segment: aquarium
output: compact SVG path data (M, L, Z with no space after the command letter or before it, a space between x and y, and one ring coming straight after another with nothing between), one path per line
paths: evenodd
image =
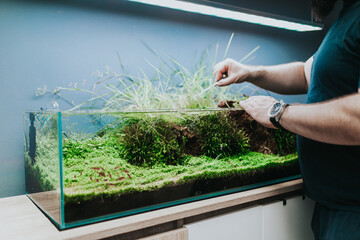
M295 144L295 136L288 132L281 130L265 129L242 110L230 108L225 109L158 110L146 111L109 111L74 112L40 111L26 112L24 116L26 183L26 194L60 230L81 225L129 215L251 189L289 180L299 178L299 169Z

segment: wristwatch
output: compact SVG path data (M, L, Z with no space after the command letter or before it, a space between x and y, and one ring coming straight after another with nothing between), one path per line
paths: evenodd
M282 114L283 114L286 107L290 105L286 103L285 103L281 100L277 102L269 109L268 115L271 122L275 127L279 129L283 129L279 122L281 118Z

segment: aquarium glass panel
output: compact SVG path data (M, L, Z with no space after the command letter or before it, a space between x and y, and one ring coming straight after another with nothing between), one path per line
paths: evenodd
M61 179L60 174L61 168L60 164L61 158L59 146L59 128L58 113L40 112L29 112L24 114L25 136L25 163L26 185L26 193L33 202L38 205L43 212L58 226L62 225L61 184Z
M136 112L94 112L30 113L26 115L25 120L27 175L32 174L37 181L36 184L27 183L28 194L33 198L31 189L37 187L36 193L42 193L45 201L50 192L54 192L54 202L58 211L55 218L39 200L34 202L57 222L59 228L66 228L143 212L184 203L241 191L298 178L299 170L295 148L295 137L287 133L265 129L255 122L244 112L238 109L202 109L195 110L150 111ZM31 144L33 125L36 129L36 149L35 154ZM35 114L34 125L30 122Z

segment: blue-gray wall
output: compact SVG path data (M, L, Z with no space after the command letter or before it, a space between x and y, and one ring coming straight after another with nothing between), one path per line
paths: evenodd
M51 3L44 1L0 1L0 172L0 197L24 194L24 159L23 120L22 115L25 110L51 106L47 98L34 98L36 89L45 85L50 89L86 80L89 85L97 79L91 74L98 69L103 70L109 65L111 69L119 70L116 52L120 54L124 64L134 73L140 66L151 73L151 69L144 60L144 56L151 61L154 57L141 42L145 42L152 47L171 56L190 68L194 65L196 57L206 48L214 49L215 44L219 42L219 53L223 53L232 31L235 35L228 56L238 60L257 46L261 46L250 64L270 65L294 61L304 61L314 53L326 32L301 33L220 19L150 7L124 3L120 0L116 1L91 0L74 3L58 1ZM289 102L304 101L304 95L295 97L285 97Z

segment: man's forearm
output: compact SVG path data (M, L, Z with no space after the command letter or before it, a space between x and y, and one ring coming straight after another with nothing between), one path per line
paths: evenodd
M360 94L354 94L322 103L310 104L292 105L287 107L279 123L286 129L300 135L314 140L333 144L348 145L360 145Z
M256 66L252 67L249 78L246 80L262 88L281 94L305 94L308 89L308 85L305 77L304 68L304 62L294 62L292 63L284 64L273 66Z

